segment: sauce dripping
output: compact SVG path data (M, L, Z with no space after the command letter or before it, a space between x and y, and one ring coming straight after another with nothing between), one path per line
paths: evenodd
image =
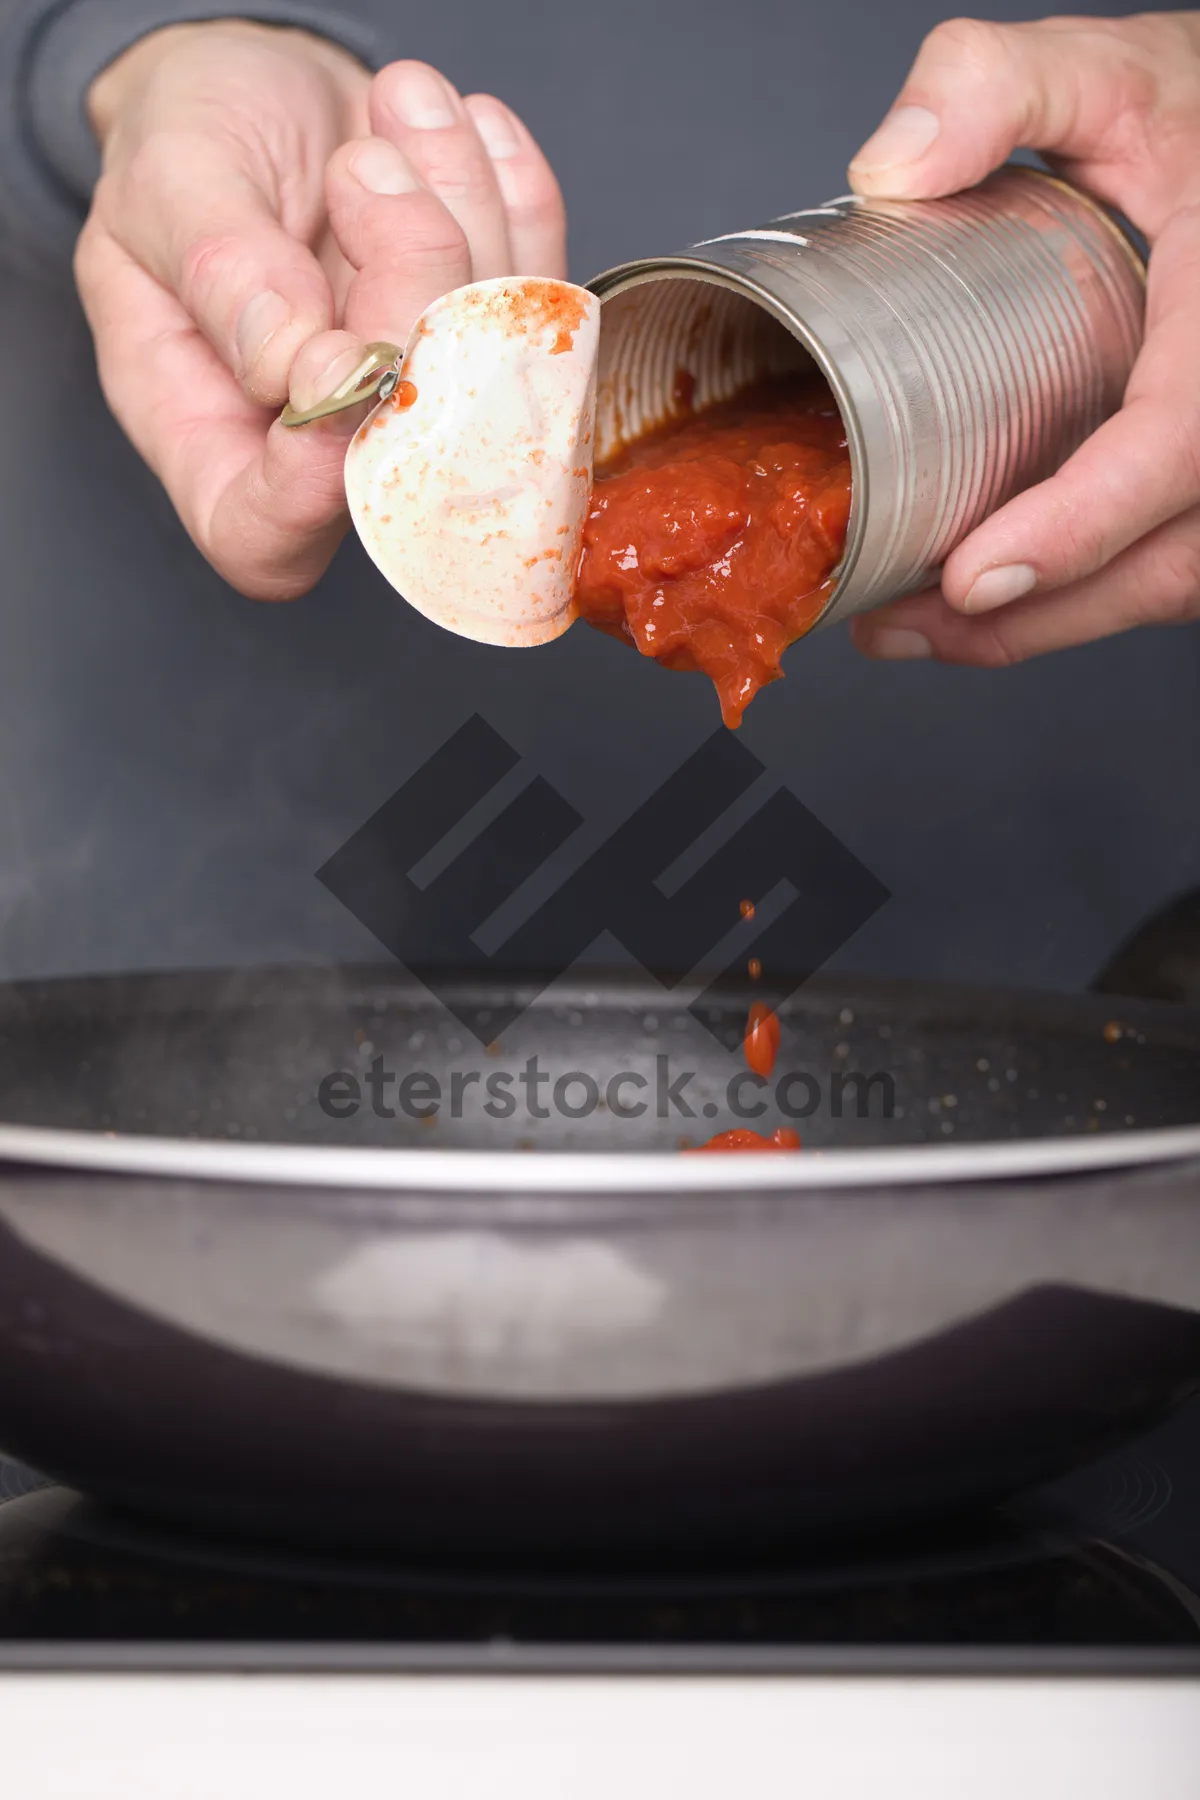
M729 401L693 414L689 382L676 379L675 403L688 408L686 415L643 437L597 468L574 596L581 617L669 668L705 672L715 683L725 725L735 729L756 692L781 675L781 653L814 625L828 599L830 578L843 553L850 509L850 463L844 427L826 382L807 373L760 384Z
M744 1051L747 1064L752 1072L765 1078L772 1074L780 1043L780 1027L778 1017L764 1002L756 1001L751 1005L744 1036Z

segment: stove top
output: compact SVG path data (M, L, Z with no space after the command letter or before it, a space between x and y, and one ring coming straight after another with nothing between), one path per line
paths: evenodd
M556 1671L1094 1672L1200 1674L1200 1402L1106 1461L987 1517L897 1545L760 1562L693 1571L455 1572L369 1560L332 1559L191 1535L109 1511L10 1462L0 1462L0 1668Z

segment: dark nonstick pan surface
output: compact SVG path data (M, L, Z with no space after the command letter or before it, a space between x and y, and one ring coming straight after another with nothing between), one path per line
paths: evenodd
M730 1084L747 1073L740 1047L749 1006L764 990L749 982L698 1018L657 981L595 973L540 991L536 979L498 983L446 976L440 984L452 1012L419 983L387 968L303 969L95 978L0 987L0 1122L208 1140L400 1148L547 1151L673 1151L741 1122L765 1132L792 1123L812 1149L1029 1139L1186 1125L1200 1121L1200 1010L1110 997L1025 995L814 978L779 1008L783 1035L774 1075L765 1089L744 1078L735 1101L763 1112L744 1118L731 1109ZM554 1084L574 1072L591 1078L601 1095L591 1110L586 1085L570 1083L556 1109ZM625 1118L604 1103L610 1081L623 1073L634 1078L616 1090ZM515 1004L526 1009L495 1039L495 1023ZM376 1063L384 1080L375 1106L370 1077ZM532 1104L522 1075L536 1058ZM500 1098L488 1103L488 1080L498 1081ZM321 1106L322 1082L337 1082Z
M588 1151L670 1151L726 1127L749 986L698 1021L656 981L580 977L535 999L536 983L450 983L451 1015L391 967L142 977L24 985L0 993L0 1123L231 1143L422 1148L510 1151L490 1191L406 1177L391 1187L72 1168L10 1160L0 1181L0 1445L40 1468L127 1506L293 1541L393 1546L443 1560L655 1557L890 1531L910 1520L990 1502L1098 1454L1200 1385L1200 1160L1027 1179L890 1181L755 1191L731 1158L721 1191L588 1190ZM812 980L785 1006L778 1072L808 1116L790 1121L772 1083L757 1130L795 1121L810 1152L1133 1132L1193 1123L1200 1097L1200 1023L1186 1008L1115 999L1024 998ZM647 1112L627 1119L601 1104L572 1119L551 1103L560 1076L590 1076L602 1098L617 1073L644 1078ZM506 1074L516 1095L531 1057L546 1076L536 1095L549 1117L485 1112L488 1077ZM559 1190L522 1182L538 1151L579 1150L578 1175ZM529 1008L493 1042L486 1017L529 998ZM657 1102L662 1057L668 1077L695 1116ZM376 1108L368 1076L376 1061L393 1076ZM397 1104L400 1080L417 1075L413 1110ZM333 1111L318 1099L327 1078L341 1077ZM563 1092L577 1111L589 1092L579 1083Z

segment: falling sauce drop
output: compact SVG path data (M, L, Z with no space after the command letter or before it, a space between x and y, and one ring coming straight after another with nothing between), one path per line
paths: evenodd
M748 973L751 980L757 981L761 978L762 970L762 965L760 959L756 957L750 959L748 965Z
M739 904L739 908L742 918L747 919L752 919L755 914L755 905L752 899L742 899Z
M770 1075L774 1067L780 1043L780 1025L777 1017L765 1003L757 1001L751 1005L744 1036L744 1051L747 1064L752 1072L764 1078Z

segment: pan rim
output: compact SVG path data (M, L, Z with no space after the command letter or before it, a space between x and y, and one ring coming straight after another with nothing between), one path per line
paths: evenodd
M982 1181L1074 1175L1195 1161L1200 1175L1200 1124L1079 1136L995 1142L813 1150L799 1155L732 1153L706 1159L673 1152L539 1152L240 1143L0 1124L0 1165L32 1166L55 1171L296 1187L421 1193L512 1194L746 1193L928 1185L975 1185Z

